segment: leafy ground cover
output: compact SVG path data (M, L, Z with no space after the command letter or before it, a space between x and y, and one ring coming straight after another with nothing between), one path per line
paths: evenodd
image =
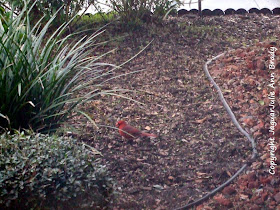
M109 177L105 167L99 164L99 162L91 148L74 139L66 137L51 136L42 134L22 133L13 134L7 133L0 135L0 172L1 176L0 183L0 208L4 210L11 209L75 209L79 208L88 209L92 208L99 209L106 207L108 202L113 195L114 184Z
M145 26L140 30L128 33L109 27L103 37L110 34L116 40L97 49L96 55L117 47L112 54L104 57L104 61L111 63L122 63L133 56L151 42L145 51L113 73L114 78L103 84L105 89L128 89L124 95L142 103L125 99L119 96L110 96L102 95L97 99L86 104L82 109L95 120L97 124L114 126L118 119L124 119L134 126L158 134L156 139L143 138L128 142L120 137L115 129L100 126L98 130L86 118L80 117L74 118L68 123L82 130L81 140L85 141L101 152L103 156L103 164L107 165L112 176L117 182L119 195L111 208L124 209L169 209L181 206L204 195L225 181L239 169L251 154L250 143L236 129L225 111L215 91L203 72L202 67L206 60L230 49L236 50L225 56L210 68L222 87L230 105L240 121L256 139L258 143L259 157L249 170L241 176L229 187L212 199L198 207L208 209L253 208L279 209L279 177L268 175L266 161L268 152L265 148L268 135L265 131L270 120L264 117L267 108L265 94L267 78L263 76L267 71L261 70L263 75L256 74L254 66L250 67L252 59L266 62L259 65L267 65L267 61L262 55L267 56L263 41L279 43L280 28L279 17L250 14L218 17L206 17L202 19L186 17L170 18L160 26L153 25Z

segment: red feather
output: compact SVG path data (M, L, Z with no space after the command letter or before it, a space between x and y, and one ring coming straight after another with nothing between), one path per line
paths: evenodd
M154 134L150 134L148 133L142 132L136 128L129 125L124 121L123 120L119 120L116 125L119 129L118 130L121 136L122 136L127 139L132 139L138 137L142 137L146 136L151 137L156 137L158 136Z

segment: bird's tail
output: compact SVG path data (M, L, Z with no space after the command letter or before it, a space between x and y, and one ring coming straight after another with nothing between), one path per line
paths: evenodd
M143 136L152 137L156 138L158 136L154 134L150 134L148 133L142 132L141 134L142 138Z

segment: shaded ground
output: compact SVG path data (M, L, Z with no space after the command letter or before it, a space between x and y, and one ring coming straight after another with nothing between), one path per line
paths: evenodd
M238 131L231 122L216 94L206 77L202 69L204 62L209 58L229 49L235 49L265 40L275 40L280 36L279 17L275 16L259 16L255 15L241 16L236 15L221 17L207 17L203 19L171 18L161 26L153 26L147 27L133 33L117 33L108 31L104 36L112 34L114 38L125 34L127 36L98 49L97 55L117 46L118 48L114 53L106 57L104 61L116 64L120 64L134 55L151 41L153 41L144 52L115 72L113 76L124 74L139 70L139 72L115 78L104 85L104 89L128 89L134 91L126 91L124 95L144 104L140 104L117 96L103 96L87 104L83 109L93 117L97 124L114 126L118 120L124 119L134 126L160 135L155 139L144 138L128 142L122 139L114 129L104 128L97 130L83 118L73 120L73 124L80 124L83 129L82 139L93 146L103 154L102 162L107 165L112 176L116 181L119 193L111 208L121 209L170 209L181 206L200 197L222 183L237 171L251 154L249 142ZM208 207L219 205L210 202Z
M243 126L256 140L258 153L258 157L245 174L239 177L237 181L227 187L220 193L214 197L214 202L218 203L222 205L231 207L232 205L249 209L280 209L280 182L279 178L280 174L280 152L279 141L280 137L279 100L280 61L279 57L280 53L277 49L280 48L279 42L259 42L249 47L243 47L226 54L214 62L210 66L211 71L216 80L225 94L227 101L234 111L238 120ZM201 205L198 209L205 208L213 205L213 201L209 201L208 204ZM271 161L277 165L272 167L272 165ZM273 125L274 120L277 124ZM273 149L279 147L276 151Z

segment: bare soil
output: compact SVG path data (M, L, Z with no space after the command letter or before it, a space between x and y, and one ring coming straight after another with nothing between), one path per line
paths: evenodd
M179 17L171 17L161 25L149 24L133 32L125 32L119 31L113 26L109 27L102 38L117 38L108 44L96 49L96 56L117 47L115 51L103 59L103 61L119 65L132 57L147 45L147 48L131 61L112 73L114 78L103 85L103 89L127 89L118 93L134 100L128 100L117 95L110 96L103 95L84 105L82 109L92 117L97 124L115 127L115 123L122 118L130 124L144 131L158 134L158 139L144 138L128 141L121 138L116 129L101 126L97 130L86 118L80 117L70 122L82 131L79 137L102 153L101 162L108 167L112 178L116 181L117 195L109 208L118 209L171 209L182 206L204 195L224 182L238 170L249 158L251 154L251 148L248 140L240 134L231 121L220 101L216 92L208 80L202 68L204 63L210 58L230 49L246 48L262 41L275 41L279 43L280 31L279 16L249 15L241 15L197 18ZM244 204L242 200L232 200L230 205L224 205L214 200L208 201L207 206L211 208L229 209L235 202L240 207ZM265 138L260 135L256 138Z

